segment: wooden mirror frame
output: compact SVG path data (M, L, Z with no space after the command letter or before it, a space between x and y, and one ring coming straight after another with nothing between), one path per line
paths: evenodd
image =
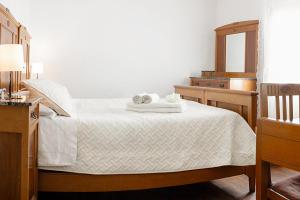
M215 68L217 76L230 77L243 77L256 78L256 74L258 61L258 37L259 21L257 20L238 22L226 25L215 29L216 35L216 45ZM233 34L243 33L246 32L246 40L245 63L245 72L226 72L226 36Z

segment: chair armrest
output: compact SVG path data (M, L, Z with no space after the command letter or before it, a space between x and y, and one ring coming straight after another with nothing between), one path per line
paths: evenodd
M261 118L259 119L258 120L258 132L261 132L261 134L266 135L267 135L283 139L290 140L298 142L300 142L300 124L298 123L285 122L283 121L270 119L268 118Z
M300 125L281 121L277 120L273 120L265 118L258 119L257 142L257 158L264 161L275 164L295 170L300 171L300 159L299 155L300 149Z

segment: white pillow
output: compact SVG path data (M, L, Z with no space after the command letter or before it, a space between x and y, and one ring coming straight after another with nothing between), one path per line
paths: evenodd
M49 80L44 80L37 79L33 80L26 80L21 83L30 91L30 96L37 96L42 97L41 103L55 111L58 115L64 116L71 117L73 110L73 102L71 97L66 87L63 86L59 84Z
M56 116L57 115L55 111L48 107L42 104L40 104L39 107L39 112L40 116L42 116L52 118Z

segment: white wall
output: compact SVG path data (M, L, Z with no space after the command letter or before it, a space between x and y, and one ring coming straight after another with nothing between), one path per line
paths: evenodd
M214 55L213 45L214 41L213 27L214 29L216 0L196 0L93 0L86 1L62 0L29 0L31 8L30 31L32 35L32 61L42 61L45 65L45 72L44 77L63 83L68 87L74 97L129 97L136 93L145 91L154 92L164 95L173 91L173 85L178 84L188 83L188 77L193 73L210 68Z
M216 27L223 26L223 25L235 22L248 20L252 20L261 19L263 14L264 4L262 3L266 0L217 0L216 21Z
M30 13L29 8L29 0L0 0L0 3L6 7L9 8L10 11L18 21L25 25L29 24L29 17Z
M31 57L33 62L42 61L45 65L45 73L42 77L52 79L66 85L74 97L127 97L142 91L157 92L162 95L172 92L174 84L188 84L188 76L197 74L202 70L214 69L214 50L215 42L214 29L219 26L238 21L262 18L263 0L146 0L24 0L0 0L29 30L32 35Z

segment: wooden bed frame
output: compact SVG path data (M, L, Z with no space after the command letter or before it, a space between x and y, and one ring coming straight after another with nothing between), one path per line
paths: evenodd
M188 171L168 173L139 174L117 175L92 175L73 173L59 172L43 170L39 170L39 180L38 178L39 191L50 192L100 192L117 191L136 190L157 188L174 186L191 184L209 181L222 178L245 174L249 177L249 188L250 192L255 192L255 166L245 166L241 167L235 166L223 166L221 167L203 169ZM175 91L180 94L185 98L189 99L193 98L198 102L213 106L227 109L235 111L242 115L254 130L256 125L257 99L257 93L253 92L237 91L221 89L181 86L175 86Z
M39 170L38 181L38 190L45 192L99 192L122 191L149 189L167 187L192 184L209 181L244 174L249 177L249 188L250 192L255 192L255 167L253 166L238 167L234 166L224 166L222 167L203 169L188 171L168 173L139 174L119 175L92 175L73 173Z

